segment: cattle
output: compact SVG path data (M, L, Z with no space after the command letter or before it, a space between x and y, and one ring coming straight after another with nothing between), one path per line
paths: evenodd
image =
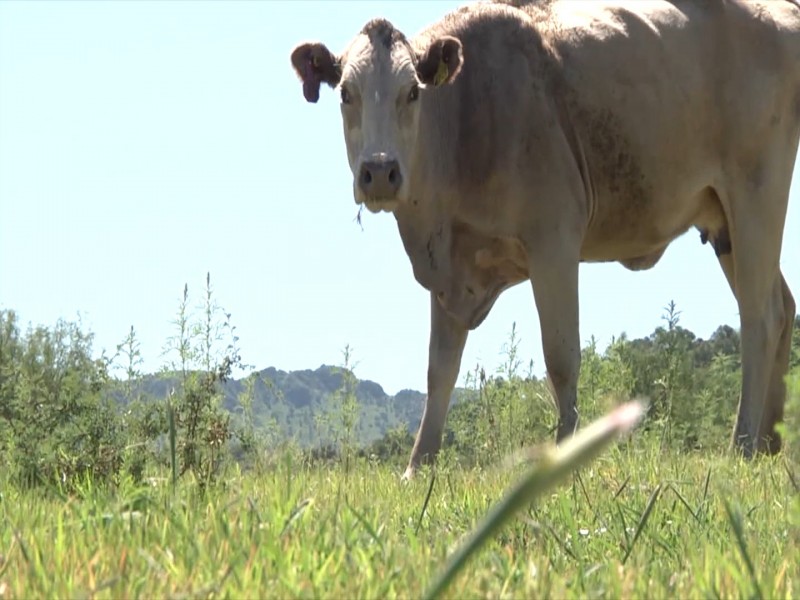
M634 271L654 267L672 241L694 227L714 251L739 305L741 331L742 388L731 446L746 457L780 452L781 439L775 427L782 419L795 303L779 267L782 238L800 131L800 4L794 0L635 0L532 0L472 3L449 14L410 39L383 18L368 22L341 54L335 54L319 41L299 44L290 55L307 101L318 102L322 83L339 90L344 133L355 201L372 212L392 212L416 280L430 292L431 321L426 405L405 477L437 455L468 332L480 324L504 289L529 279L539 317L547 373L558 409L557 442L572 434L578 425L577 384L580 362L578 263L615 261Z

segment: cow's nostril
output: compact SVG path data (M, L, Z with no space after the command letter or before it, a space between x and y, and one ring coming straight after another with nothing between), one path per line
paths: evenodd
M362 191L368 198L383 200L394 200L402 183L402 175L397 160L388 160L381 154L373 160L363 161L358 174L358 184Z

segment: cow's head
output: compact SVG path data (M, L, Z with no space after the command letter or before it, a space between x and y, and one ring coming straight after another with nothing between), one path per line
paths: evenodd
M393 210L399 202L408 202L409 180L413 177L411 156L417 141L420 107L423 97L432 88L452 82L459 72L462 62L462 48L459 39L447 36L435 39L421 52L415 51L405 37L387 21L380 19L369 22L341 56L336 56L321 43L304 43L295 48L291 56L293 66L303 83L303 92L307 101L314 103L319 99L320 84L325 83L340 90L342 116L349 163L354 177L354 197L357 204L365 204L370 211Z

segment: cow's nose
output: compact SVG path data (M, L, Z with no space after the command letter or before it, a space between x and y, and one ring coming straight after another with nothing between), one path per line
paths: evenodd
M402 183L402 177L398 161L381 157L377 157L373 159L364 161L360 167L359 176L359 185L362 191L368 198L377 199L395 199Z

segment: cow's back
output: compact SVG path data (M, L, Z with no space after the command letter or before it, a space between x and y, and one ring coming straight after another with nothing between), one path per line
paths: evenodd
M796 147L800 126L800 9L788 0L753 2L714 0L675 2L650 1L626 2L558 0L550 4L548 19L538 21L559 62L563 86L553 92L562 97L588 167L591 183L593 227L599 239L596 259L611 259L622 250L615 246L602 247L609 232L631 241L630 253L647 252L683 232L696 215L697 205L687 201L718 181L731 162L756 170L766 141L784 134L786 148Z
M588 260L634 259L658 250L688 227L698 209L685 199L713 184L732 153L757 155L762 141L780 127L788 149L796 148L800 125L800 8L788 0L758 2L721 0L611 2L606 0L533 0L519 8L495 3L473 4L457 11L421 33L411 42L421 48L438 35L455 35L463 43L464 63L456 81L423 98L420 145L416 154L422 171L414 195L421 203L450 204L446 209L490 235L511 234L516 225L529 222L529 214L552 210L555 194L583 195L592 221L586 247ZM605 246L609 233L628 246ZM592 250L593 234L598 234L598 246Z

